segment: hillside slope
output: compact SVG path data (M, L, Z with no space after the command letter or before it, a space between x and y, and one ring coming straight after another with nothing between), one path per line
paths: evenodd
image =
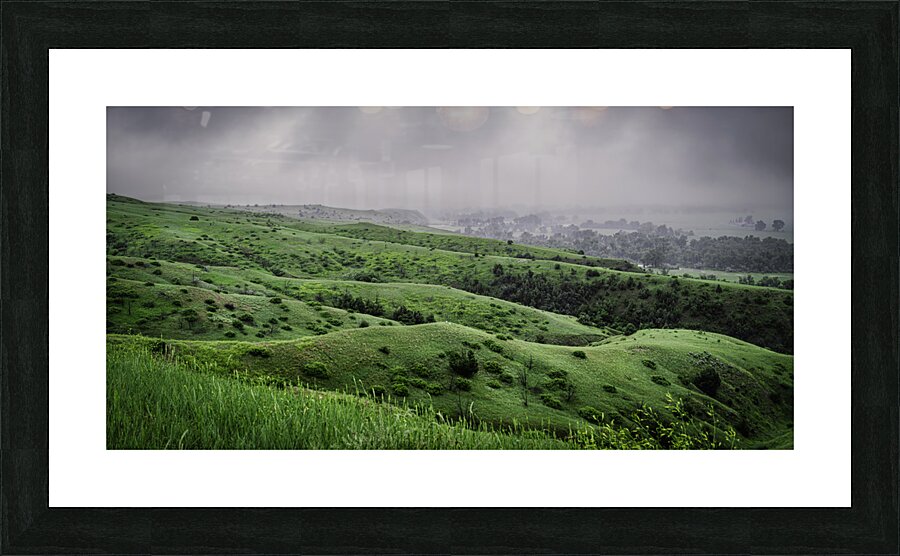
M329 232L315 224L278 216L235 211L143 203L112 196L107 201L107 252L110 258L140 258L146 263L165 261L198 265L200 269L229 267L235 271L261 273L274 278L323 279L374 283L395 282L442 285L555 313L577 317L582 324L601 329L608 327L625 332L641 328L689 328L719 332L788 354L793 351L793 294L789 291L619 271L601 267L613 264L602 259L578 258L579 263L567 262L573 255L562 250L549 259L552 250L508 244L485 246L489 240L444 234L430 234L363 225L339 226L342 234L364 233L364 239ZM302 288L287 281L279 294L287 295ZM122 270L118 267L109 269L112 277ZM514 251L510 257L501 253L508 248ZM477 252L453 251L477 247ZM385 235L385 240L369 239Z
M468 416L499 427L519 424L564 433L587 422L627 424L633 411L645 404L658 409L667 405L667 394L684 399L688 412L719 429L727 424L737 429L744 447L791 447L793 413L793 358L716 334L685 330L646 330L627 337L612 337L593 347L573 348L506 339L457 324L436 323L412 326L374 327L341 331L293 341L255 343L161 340L111 335L109 345L138 344L182 359L213 362L224 375L254 376L271 383L307 384L321 389L382 394L414 404L431 405L445 416ZM450 371L450 362L457 353L471 351L479 368L469 380ZM706 414L710 404L716 416Z

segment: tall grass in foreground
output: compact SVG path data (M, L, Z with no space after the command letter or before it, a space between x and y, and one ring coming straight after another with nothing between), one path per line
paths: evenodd
M496 430L490 424L448 420L430 408L413 409L347 394L302 389L291 386L281 388L218 375L214 364L155 356L145 346L107 346L107 449L673 449L726 449L736 447L735 431L727 426L722 433L715 427L706 427L686 412L681 401L668 397L667 408L675 420L667 420L650 407L642 406L632 414L630 427L606 423L571 429L566 441L518 425L509 430Z
M433 410L415 413L411 410L343 394L253 385L232 379L187 369L179 362L155 357L142 348L110 349L107 356L107 448L112 449L555 449L576 448L573 444L547 437L535 437L491 431L486 425L475 431L460 423L442 423Z

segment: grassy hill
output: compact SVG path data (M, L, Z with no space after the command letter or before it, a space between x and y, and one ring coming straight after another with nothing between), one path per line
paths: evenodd
M260 343L173 341L110 335L110 345L139 345L186 360L211 363L222 376L254 377L272 385L282 382L350 393L369 392L432 407L444 416L469 417L496 427L524 424L564 435L569 429L592 423L631 424L630 415L644 404L657 408L665 408L667 394L683 399L689 412L701 421L713 424L706 410L711 404L719 421L736 429L747 447L783 444L792 422L792 358L720 335L688 330L643 331L628 337L613 337L593 347L573 348L506 339L457 324L438 323L413 326L377 327L340 331L299 340ZM479 369L467 379L450 370L453 355L471 351Z
M111 447L244 447L693 448L728 447L731 432L743 448L783 448L793 446L793 297L790 291L630 272L626 263L548 249L429 231L412 225L391 227L369 223L339 224L221 208L155 204L110 195L107 201L108 442ZM294 423L309 412L335 420L327 431L319 422Z
M343 225L325 225L307 224L304 228L313 231L360 239L385 242L458 252L516 258L550 260L594 267L602 267L620 270L636 271L640 269L626 260L591 257L564 250L516 244L499 240L460 235L438 230L426 232L379 225L367 222Z
M271 278L326 279L373 283L396 282L441 285L577 318L584 324L599 328L609 327L627 332L633 329L683 327L720 332L785 353L793 350L793 294L789 291L619 271L601 267L616 263L587 257L577 264L564 261L573 254L558 250L559 261L538 257L550 257L554 250L501 243L446 234L394 231L372 225L341 227L342 233L386 234L391 241L358 238L325 232L329 227L282 217L221 209L148 204L113 196L108 201L107 251L110 257L127 257L199 265L199 269L230 267L232 279L239 273L264 274ZM483 253L509 248L522 251L523 257ZM301 286L286 282L280 293L288 296L294 287L298 296ZM465 252L448 249L465 249L478 247L479 252ZM122 268L110 268L113 277Z
M247 339L268 338L286 339L329 332L334 329L373 325L397 325L404 316L398 313L402 307L438 321L450 321L488 331L507 334L521 339L570 345L586 345L610 336L609 330L580 324L575 318L437 285L400 283L378 284L352 281L279 278L261 270L241 270L230 267L207 267L130 258L111 258L108 282L107 331L113 333L138 333L151 336L192 339L224 339L243 336ZM253 321L242 321L244 325L236 330L232 323L246 314L253 315ZM360 306L359 300L368 301L368 306Z

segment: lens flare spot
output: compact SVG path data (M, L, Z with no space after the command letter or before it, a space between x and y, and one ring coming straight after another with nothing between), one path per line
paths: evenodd
M437 107L437 113L442 123L448 128L454 131L463 132L472 131L479 128L486 122L489 116L489 109L486 107Z

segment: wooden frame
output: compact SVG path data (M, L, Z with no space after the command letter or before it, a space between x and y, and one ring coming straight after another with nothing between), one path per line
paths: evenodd
M635 553L732 552L897 554L898 550L898 151L898 2L876 0L856 2L447 2L141 2L2 2L2 183L0 187L0 360L2 364L2 452L0 553L33 554L88 552L117 553L381 553L385 552L520 553ZM339 47L492 48L496 47L685 48L852 48L852 67L852 507L840 509L502 509L347 509L325 508L269 509L48 509L48 52L49 48L322 48Z

